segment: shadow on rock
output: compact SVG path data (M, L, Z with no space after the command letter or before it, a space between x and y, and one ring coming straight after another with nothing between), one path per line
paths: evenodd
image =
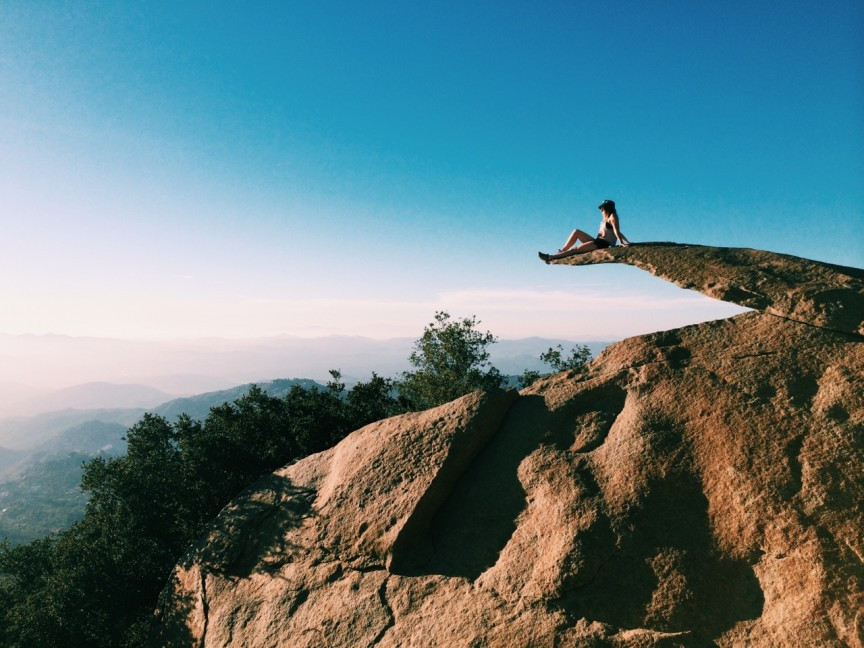
M586 453L598 448L606 439L611 429L624 407L627 392L615 383L609 382L579 394L554 414L555 420L554 431L550 433L550 437L556 448L563 451Z
M709 643L741 620L760 618L765 599L751 565L747 561L733 559L719 552L714 545L708 514L708 502L696 477L688 472L668 475L650 484L647 493L629 513L612 520L612 527L618 538L616 551L603 563L590 583L571 592L559 605L574 618L587 618L623 628L645 627L666 632L691 632L694 640Z
M199 643L192 634L188 621L196 606L197 595L189 592L182 592L176 573L171 576L160 600L160 605L153 619L146 645L154 648L164 646L193 646Z
M303 547L292 543L289 538L291 530L300 527L306 519L313 515L314 490L294 486L288 478L272 473L264 477L222 511L216 521L215 528L207 540L188 553L180 564L185 569L196 563L203 571L233 578L244 578L255 572L273 572L290 559L292 554L304 551Z
M515 531L517 516L526 508L526 495L518 479L517 470L521 461L541 444L553 428L553 416L547 408L543 396L520 396L511 409L505 422L474 462L458 481L450 495L434 516L425 537L393 559L390 571L404 575L435 574L462 577L473 580L496 562L499 555Z

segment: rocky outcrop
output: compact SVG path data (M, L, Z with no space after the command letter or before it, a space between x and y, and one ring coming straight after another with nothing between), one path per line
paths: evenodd
M178 564L160 605L158 643L165 645L242 646L864 646L864 342L857 333L795 321L786 313L749 312L737 317L629 339L609 347L586 370L548 377L522 392L475 393L427 412L391 418L358 430L332 449L282 469L251 487L220 514L208 536ZM716 284L734 284L735 268L717 270ZM767 280L759 284L775 305L785 303ZM608 252L599 251L578 260L602 262ZM674 274L660 262L652 267L660 277ZM789 277L793 274L792 257L781 258ZM642 251L623 250L634 263Z
M635 266L684 288L696 290L712 297L815 326L864 336L864 270L828 264L792 256L745 248L725 248L667 243L645 243L622 247L614 247L583 254L558 255L552 264L585 265L604 263L622 263Z

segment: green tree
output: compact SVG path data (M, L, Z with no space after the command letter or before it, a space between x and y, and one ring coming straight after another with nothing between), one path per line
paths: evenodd
M368 382L356 384L348 393L347 400L351 419L355 421L367 421L371 422L390 417L405 411L400 405L396 396L396 383L391 379L382 378L373 372L372 377Z
M554 348L551 347L545 352L540 355L540 359L545 363L551 366L554 372L581 370L591 358L591 353L588 347L584 345L578 345L572 348L569 355L565 356L563 347L559 344Z
M452 321L448 312L440 311L435 313L434 320L424 330L422 337L416 341L408 362L417 370L403 373L398 385L399 394L405 404L412 409L419 410L445 403L475 390L487 390L501 387L502 377L499 371L490 364L488 347L497 340L492 333L477 330L478 322L475 316Z
M54 541L50 538L43 538L23 545L11 546L5 541L0 542L0 646L38 646L58 645L57 619L58 613L52 601L46 599L44 593L51 588L52 572L52 557Z
M584 345L578 345L570 349L569 355L565 355L564 348L560 344L555 347L551 347L545 352L540 355L540 360L552 368L552 373L556 373L564 371L575 371L583 369L591 357L591 353L588 347ZM522 387L527 387L544 375L537 371L525 369L521 378Z

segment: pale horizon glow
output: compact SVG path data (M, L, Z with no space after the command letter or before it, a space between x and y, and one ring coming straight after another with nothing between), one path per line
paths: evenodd
M508 340L525 337L524 331L531 331L530 336L575 340L611 340L735 315L749 310L690 291L674 289L680 295L604 294L595 290L584 291L474 290L442 294L431 300L339 299L200 301L115 299L111 301L58 297L48 302L33 300L24 306L25 316L17 324L7 311L0 315L0 332L11 335L28 334L139 340L207 339L212 338L240 340L284 336L307 338L354 335L381 340L404 337L418 337L435 312L445 310L455 318L477 315L482 327ZM52 328L52 322L64 321L63 331Z

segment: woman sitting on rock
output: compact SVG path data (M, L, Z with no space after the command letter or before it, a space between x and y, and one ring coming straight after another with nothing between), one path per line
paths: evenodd
M623 246L627 246L631 243L621 232L619 228L619 220L614 201L606 199L598 206L603 216L597 238L593 237L578 228L573 231L565 244L556 254L552 255L539 252L539 257L547 263L552 260L614 246L619 242ZM579 246L573 247L578 240Z

